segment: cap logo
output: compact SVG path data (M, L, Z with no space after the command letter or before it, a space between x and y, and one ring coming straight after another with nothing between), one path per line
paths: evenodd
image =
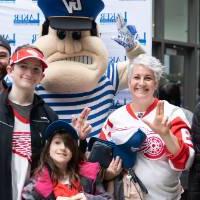
M39 56L40 58L40 56L36 51L29 49L28 48L27 52L32 55L38 57Z
M82 8L81 1L79 0L62 0L68 12L71 14L74 12L72 11L78 11L82 10Z

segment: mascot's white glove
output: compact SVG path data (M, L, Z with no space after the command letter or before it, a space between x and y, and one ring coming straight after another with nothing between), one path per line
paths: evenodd
M134 25L126 25L126 23L124 19L121 15L118 15L116 21L118 31L118 35L117 37L113 37L112 39L122 46L128 51L136 46L139 39L139 36L136 29Z

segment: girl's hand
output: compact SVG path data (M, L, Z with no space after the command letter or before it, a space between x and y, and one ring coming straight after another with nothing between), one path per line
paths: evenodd
M72 200L72 198L70 197L64 197L60 196L55 199L57 200Z
M87 199L84 193L79 193L71 197L71 200L87 200Z
M118 155L116 158L113 158L109 166L106 170L105 174L105 178L106 180L110 180L112 179L121 173L122 169L122 161Z
M75 128L79 135L79 138L82 140L86 139L86 138L91 131L92 130L92 126L88 123L87 119L89 114L91 110L92 109L85 107L87 108L84 108L80 115L78 116L80 117L73 117L72 120L72 124L74 128Z
M84 193L79 193L75 195L70 197L62 197L60 196L55 199L57 200L87 200L86 195L85 197Z

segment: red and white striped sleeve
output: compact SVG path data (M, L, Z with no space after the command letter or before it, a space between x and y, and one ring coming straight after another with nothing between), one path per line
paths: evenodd
M173 155L168 152L167 154L169 159L169 163L173 170L181 171L189 169L192 164L194 157L194 153L195 153L190 133L190 128L185 121L178 116L179 117L175 117L171 122L171 131L178 139L180 147L180 149L177 153L176 155Z
M103 126L101 131L99 135L99 138L103 140L110 141L111 139L111 134L113 127L113 123L108 119L104 125Z

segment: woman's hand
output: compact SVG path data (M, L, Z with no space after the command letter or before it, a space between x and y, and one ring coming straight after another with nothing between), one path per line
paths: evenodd
M165 143L166 147L167 147L168 151L174 155L180 150L180 146L177 137L171 133L170 129L171 125L168 121L168 118L164 117L164 101L159 101L157 105L156 111L156 115L154 120L152 124L144 119L143 118L144 123L146 123L155 133L159 134L162 139Z
M109 166L106 170L105 175L105 180L110 180L112 179L121 173L122 169L122 161L118 155L116 158L113 158Z
M89 114L91 110L92 109L85 107L87 108L84 108L80 115L78 116L80 117L73 117L72 120L72 124L74 128L75 128L79 135L79 138L82 140L86 139L86 138L91 131L92 130L92 126L88 123L87 119Z
M153 131L161 136L161 138L166 136L170 134L170 123L168 122L168 118L166 117L164 117L164 101L159 101L157 105L156 111L156 115L154 120L152 124L144 119L143 120Z

